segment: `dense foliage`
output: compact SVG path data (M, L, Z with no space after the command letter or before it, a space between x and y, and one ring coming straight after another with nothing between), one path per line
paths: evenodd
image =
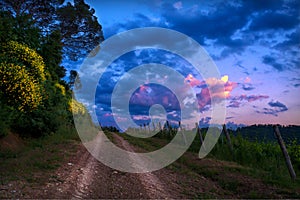
M61 127L73 126L72 108L78 115L86 112L83 105L72 99L72 83L68 83L62 79L66 76L66 70L61 64L63 59L68 60L68 59L75 60L87 55L89 51L98 45L103 39L101 26L94 15L95 11L82 0L76 0L72 3L59 0L51 0L47 1L39 0L25 0L2 0L0 4L0 80L0 136L6 135L9 131L13 131L27 137L29 136L38 137L52 133L56 133ZM72 79L75 79L74 74L78 75L72 71Z
M0 85L0 95L3 103L13 107L20 111L28 111L32 110L37 109L42 102L42 89L34 77L30 76L28 72L24 66L20 66L10 63L2 62L4 63L0 63L0 79L3 81Z
M94 15L96 11L82 0L74 0L74 2L69 2L65 3L64 0L2 0L0 3L0 7L2 11L1 16L0 31L1 39L8 40L15 40L19 42L23 42L28 45L28 46L37 50L42 48L41 40L50 41L42 36L49 36L55 39L58 35L53 35L56 31L59 32L60 41L64 58L69 59L76 60L85 56L100 43L103 39L102 27L98 22L96 17Z

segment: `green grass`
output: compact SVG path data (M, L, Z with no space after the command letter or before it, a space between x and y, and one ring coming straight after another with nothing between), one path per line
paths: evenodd
M65 160L70 156L76 153L79 142L79 138L75 129L75 128L67 126L62 126L56 133L39 138L26 138L24 141L25 144L23 148L16 150L0 150L0 184L6 184L12 181L26 181L30 183L38 184L47 181L51 173L60 167L64 160Z
M234 193L236 193L241 185L239 181L221 178L219 177L220 173L227 173L240 174L244 176L248 176L263 181L264 184L271 185L278 187L278 193L282 192L288 194L288 196L299 198L299 194L294 193L295 189L300 189L300 161L299 163L300 147L295 142L287 146L289 152L298 178L294 181L291 180L282 153L278 144L276 143L265 143L257 141L252 142L245 139L240 136L235 137L231 136L233 148L233 153L229 150L225 137L223 141L220 139L209 154L208 158L236 163L237 167L225 165L222 169L209 168L200 166L196 163L190 162L188 156L184 155L175 162L167 167L168 169L187 174L196 173L217 182L225 190ZM170 136L164 137L163 135L145 139L141 139L129 136L125 134L120 135L132 144L142 148L147 151L153 151L159 149L170 141ZM200 146L200 140L198 134L194 140L188 151L193 153L197 156ZM246 197L252 198L259 197L260 199L264 195L253 191Z

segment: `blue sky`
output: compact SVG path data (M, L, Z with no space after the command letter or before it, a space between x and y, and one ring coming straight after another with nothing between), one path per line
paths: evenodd
M106 1L86 0L88 4L95 9L99 21L103 28L104 37L108 38L113 35L133 28L152 27L163 27L178 31L196 40L207 52L215 62L222 76L228 76L228 80L225 85L225 89L229 94L226 98L226 121L238 124L262 124L269 123L292 124L300 125L300 51L300 32L299 19L300 1L295 0L275 1L268 0L262 1L172 1L148 0L130 1ZM205 101L206 95L203 80L191 71L189 66L179 59L174 59L171 55L165 54L160 58L161 52L145 51L130 54L116 61L115 66L102 77L107 80L105 85L99 86L96 96L96 111L99 121L103 124L114 125L114 119L111 112L109 95L112 91L116 81L126 72L126 67L131 68L135 65L139 65L141 60L146 63L155 61L168 65L179 65L175 68L186 77L188 82L198 88L197 96L201 113L200 122L205 124L210 122L210 113L205 109L209 107L209 101ZM141 123L148 120L149 105L141 105L142 99L149 96L149 92L144 94L139 101L134 95L143 94L143 88L138 88L132 98L132 112L136 122ZM145 85L148 91L158 91L160 87ZM172 120L177 117L174 113ZM158 98L151 96L152 100Z

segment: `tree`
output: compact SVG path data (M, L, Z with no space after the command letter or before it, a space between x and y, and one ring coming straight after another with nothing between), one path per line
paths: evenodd
M70 70L69 83L69 87L72 88L75 86L76 80L77 78L77 80L79 79L78 72L75 70ZM76 81L78 82L80 81L78 81Z
M66 59L77 60L80 58L84 57L104 39L101 26L94 15L96 10L90 8L83 0L74 0L74 5L69 2L64 6L63 0L2 0L0 3L1 10L4 11L2 15L6 17L6 19L14 19L14 23L10 23L10 27L15 31L24 32L24 28L27 22L33 23L35 27L39 27L42 36L47 37L56 31L60 31L64 56ZM17 37L22 38L22 34L18 34ZM15 39L15 40L20 42L20 39ZM7 29L1 29L3 32ZM28 43L24 43L31 47Z
M74 0L74 5L68 2L67 5L59 9L57 13L58 17L61 21L60 28L62 35L63 39L62 41L64 45L65 49L64 49L68 56L72 60L77 60L78 58L86 56L89 52L95 48L98 44L104 40L102 30L102 26L98 23L97 19L98 18L94 16L95 10L90 8L90 6L85 3L84 0Z
M41 35L40 34L40 29L36 27L33 21L28 14L18 15L20 16L15 17L8 11L0 11L0 43L1 45L10 41L16 41L21 44L25 44L32 49L36 50L40 48Z
M58 81L65 76L65 72L66 72L65 68L61 66L60 65L62 61L62 50L63 46L61 42L61 36L60 32L57 30L51 33L46 39L45 37L45 41L42 46L40 52L39 50L40 54L44 59L45 65L51 76L51 80Z
M17 18L21 16L25 16L27 15L34 23L38 27L43 31L47 31L51 29L56 29L57 25L56 21L57 19L56 11L59 7L63 6L64 0L10 0L4 0L0 1L0 6L3 10L8 12L15 18Z

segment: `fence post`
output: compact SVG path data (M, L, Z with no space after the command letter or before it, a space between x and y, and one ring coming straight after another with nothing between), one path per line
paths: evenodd
M171 137L171 131L169 121L167 120L166 122L166 126L168 137Z
M196 127L197 134L199 134L200 141L201 145L200 143L201 146L202 144L205 151L205 147L203 143L203 138L200 127L199 126L197 122L195 123Z
M155 132L156 131L156 127L154 122L152 120L153 131Z
M225 133L228 144L229 147L231 152L233 152L233 149L231 141L230 136L228 132L225 124L223 124L223 132Z
M288 153L285 145L280 133L279 129L277 125L274 125L273 128L274 131L276 136L282 152L284 156L285 160L287 166L292 180L294 181L296 179L296 175L294 170Z
M149 135L151 133L150 124L150 123L147 124L148 130L147 131Z
M184 145L187 145L187 143L185 135L183 130L181 126L181 121L178 122L178 123L180 131L181 131L182 137L184 141Z
M162 127L160 122L158 123L159 129L159 131L162 132Z

